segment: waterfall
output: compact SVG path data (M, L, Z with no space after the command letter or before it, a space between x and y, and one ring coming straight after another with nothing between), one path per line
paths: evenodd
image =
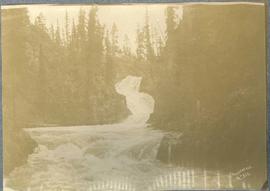
M74 190L78 188L82 190L105 190L109 188L119 191L119 187L125 187L121 190L128 191L141 190L145 190L149 183L144 180L151 180L151 178L163 171L162 166L156 159L157 152L160 142L164 135L163 132L149 128L145 128L147 121L154 109L154 99L149 95L140 91L142 77L128 76L115 84L116 92L126 97L126 104L131 114L127 119L119 123L114 124L83 126L47 127L25 129L38 144L38 146L33 154L29 155L27 164L22 168L17 168L10 179L20 179L21 185L10 185L16 187L26 186L20 190L27 190L28 186L31 190L52 190L59 188ZM19 184L17 180L12 184ZM39 177L35 179L30 177Z
M82 126L31 128L26 130L30 135L38 144L33 154L29 155L27 163L23 166L15 169L8 178L4 182L5 191L26 190L37 190L41 191L54 190L66 190L99 191L109 190L120 191L137 191L146 190L150 191L165 190L195 189L205 187L206 189L222 187L221 182L227 182L230 188L234 187L231 173L228 177L223 175L219 172L214 174L217 178L218 185L214 182L208 181L208 176L213 177L207 169L191 169L163 164L156 160L157 151L161 141L166 136L164 132L150 128L145 128L147 121L154 109L154 99L149 95L140 91L142 77L128 76L115 85L115 90L120 94L125 96L127 106L131 114L127 119L122 122L114 124ZM166 135L168 142L168 162L172 161L172 153L177 141L183 134L170 134ZM250 186L244 182L241 186L244 188Z
M139 92L140 86L142 79L142 77L131 76L129 75L115 85L116 92L120 94L125 96L126 100L127 107L131 113L131 115L122 123L133 124L145 124L148 120L150 116L151 112L152 114L154 110L154 99L148 94L141 92Z

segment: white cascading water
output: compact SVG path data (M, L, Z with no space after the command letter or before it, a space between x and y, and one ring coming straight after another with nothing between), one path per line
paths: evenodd
M128 76L116 84L115 88L118 93L125 96L127 106L131 113L129 117L121 123L115 124L87 126L54 127L25 129L38 144L33 154L29 155L28 160L26 165L17 168L4 180L4 191L151 191L205 188L220 189L222 184L233 188L233 184L231 175L222 174L199 169L179 167L162 164L156 160L157 151L164 133L160 131L146 128L146 123L154 108L154 99L149 95L138 91L139 90L142 77ZM175 134L168 143L168 159L171 160L172 145L177 144L174 140ZM208 182L209 177L215 181Z
M127 108L130 110L131 114L124 122L124 123L135 124L140 124L142 125L147 124L146 123L149 118L151 113L153 113L154 109L154 99L150 95L145 93L139 92L140 85L141 83L142 77L128 76L126 78L119 82L115 85L115 88L117 92L118 93L125 96L126 98Z
M154 99L148 94L139 92L140 85L142 77L128 76L116 84L115 88L118 93L125 96L128 109L130 110L131 114L126 120L118 124L99 125L89 126L35 128L26 130L39 145L33 154L29 156L28 162L25 166L18 168L11 173L9 180L13 180L20 179L20 181L14 181L14 188L22 186L17 184L21 184L25 186L25 190L29 189L41 191L57 189L61 190L94 190L95 184L112 184L115 182L125 186L130 190L145 190L146 185L148 185L147 180L154 176L162 172L156 159L157 150L163 136L163 132L146 128L146 123L154 108Z

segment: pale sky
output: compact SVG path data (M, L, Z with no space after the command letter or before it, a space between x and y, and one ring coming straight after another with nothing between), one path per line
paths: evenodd
M136 46L136 33L138 25L141 26L144 24L146 10L148 10L149 17L151 25L158 35L164 38L164 32L166 28L165 23L165 10L168 5L161 4L149 5L142 4L140 5L98 5L98 15L100 22L106 26L106 28L111 29L112 24L115 23L117 26L119 32L120 44L125 34L129 37L132 49L134 50ZM68 12L71 22L74 17L76 23L77 22L78 14L81 7L86 11L86 15L88 15L88 11L92 7L88 5L27 5L28 10L31 21L34 21L35 17L41 13L45 16L47 26L50 26L52 24L56 26L58 20L59 24L63 26L66 11ZM179 7L178 12L179 16L182 17L182 5L172 5L175 7Z
M196 3L188 3L165 5L167 4L147 4L113 5L98 5L98 16L101 23L105 25L107 29L111 29L112 23L113 25L114 21L118 28L119 33L120 43L122 42L125 34L129 37L131 45L132 50L134 51L136 47L136 37L137 25L142 26L144 23L146 10L148 10L149 17L152 28L155 32L163 38L166 27L165 24L165 11L166 7L170 6L177 7L177 13L180 22L183 17L183 7L188 5L197 4L221 5L226 4L248 4L263 5L263 3L232 2L200 3ZM78 14L81 7L86 11L86 16L88 15L88 11L93 6L89 5L16 5L14 6L2 6L2 8L21 7L27 7L31 21L33 22L35 17L42 13L45 17L47 26L53 25L56 26L58 20L60 26L64 26L64 20L66 11L68 12L71 23L73 18L74 18L77 23Z

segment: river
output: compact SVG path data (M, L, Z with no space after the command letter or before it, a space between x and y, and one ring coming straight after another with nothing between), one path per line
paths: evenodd
M142 77L128 76L116 84L115 88L118 93L125 96L128 109L130 110L131 114L127 119L116 124L85 126L49 127L25 129L38 144L33 154L29 155L27 164L18 168L13 171L7 180L9 188L4 190L39 191L145 191L200 188L220 188L224 186L228 188L233 188L231 176L223 175L219 172L208 172L197 169L189 169L161 163L156 159L157 152L161 141L164 136L162 131L152 129L148 127L147 121L150 115L154 110L154 99L149 95L139 91L140 85ZM243 187L248 187L248 185L243 185Z

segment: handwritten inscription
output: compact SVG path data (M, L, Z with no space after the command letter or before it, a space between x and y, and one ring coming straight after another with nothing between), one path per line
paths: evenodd
M236 172L232 173L232 177L233 175L236 179L241 181L245 179L250 176L251 176L250 170L252 169L252 166L248 166L246 167L245 167L241 169Z

